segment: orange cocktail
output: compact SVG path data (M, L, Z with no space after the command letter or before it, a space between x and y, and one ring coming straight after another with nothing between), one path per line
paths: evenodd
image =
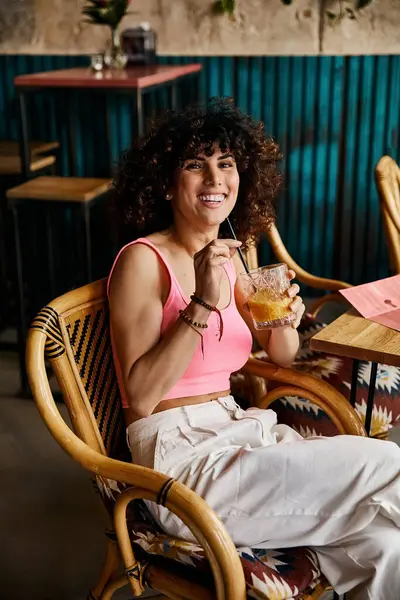
M260 268L241 275L243 281L246 294L246 299L254 324L257 329L265 329L289 324L294 320L295 315L290 307L292 301L287 292L290 285L287 266L284 264L280 264Z
M268 289L260 289L248 297L248 305L253 319L259 323L274 321L277 319L282 319L292 314L292 312L289 307L292 300L289 296L278 297L274 292Z

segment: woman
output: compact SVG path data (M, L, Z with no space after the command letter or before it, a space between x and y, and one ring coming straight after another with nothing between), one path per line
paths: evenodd
M293 429L277 423L273 410L241 409L230 395L229 376L248 360L253 336L277 365L290 366L300 344L296 328L305 309L296 283L289 288L295 320L292 326L256 332L247 313L239 274L244 270L236 252L241 243L224 236L224 222L228 215L242 244L260 235L274 218L272 202L281 185L276 163L280 155L274 142L264 136L263 127L236 109L229 101L215 100L203 108L192 107L177 115L170 115L124 155L115 184L119 209L136 240L122 249L110 274L109 293L114 354L127 423L127 433L134 462L166 473L198 492L219 515L237 546L274 548L296 546L312 546L318 555L322 570L339 594L352 590L352 599L397 600L400 593L400 478L400 449L394 444L371 439L343 436L303 440ZM165 508L148 504L163 528L172 535L192 539L189 530Z

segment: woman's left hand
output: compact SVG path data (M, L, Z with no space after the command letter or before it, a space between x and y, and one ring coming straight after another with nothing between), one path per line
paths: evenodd
M301 288L296 284L292 284L288 290L288 294L293 300L290 305L290 309L297 315L291 325L292 328L297 329L300 324L303 315L305 311L305 306L302 299L298 294ZM296 273L292 270L288 270L288 276L290 280L295 279Z

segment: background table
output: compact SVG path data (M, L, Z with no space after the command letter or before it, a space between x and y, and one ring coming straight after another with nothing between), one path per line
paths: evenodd
M17 76L14 80L19 100L20 120L20 147L22 170L26 178L30 177L29 161L29 129L27 105L27 95L32 92L47 89L96 91L106 93L121 93L130 94L133 99L133 110L136 117L133 122L132 138L143 135L145 128L143 102L143 98L146 93L165 87L170 88L170 108L178 109L178 83L189 78L195 78L193 86L193 99L199 99L199 76L202 69L202 64L189 64L185 65L170 65L139 66L120 70L106 70L96 73L90 68L77 68L30 74ZM69 116L69 133L70 161L73 166L71 174L76 175L75 149L74 138L74 112L71 108ZM112 138L108 112L105 114L108 142ZM108 163L111 167L111 155Z
M358 375L359 361L364 360L372 363L367 405L365 427L369 435L370 431L378 363L400 367L400 332L391 329L368 320L361 316L354 308L353 309L341 316L310 339L310 349L353 359L353 365L350 401L353 406L355 405Z

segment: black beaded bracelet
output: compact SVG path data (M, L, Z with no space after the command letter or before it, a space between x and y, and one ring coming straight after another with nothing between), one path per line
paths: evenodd
M208 328L208 324L206 323L202 323L195 321L183 310L179 310L179 313L185 322L197 328L204 329Z
M202 306L208 310L217 314L219 322L219 341L221 340L223 333L223 322L221 313L219 309L215 306L210 305L200 298L198 297L194 294L193 293L190 297L192 301Z
M212 311L216 311L216 307L210 305L200 298L193 294L190 297L194 302L202 306L208 310L212 312Z

